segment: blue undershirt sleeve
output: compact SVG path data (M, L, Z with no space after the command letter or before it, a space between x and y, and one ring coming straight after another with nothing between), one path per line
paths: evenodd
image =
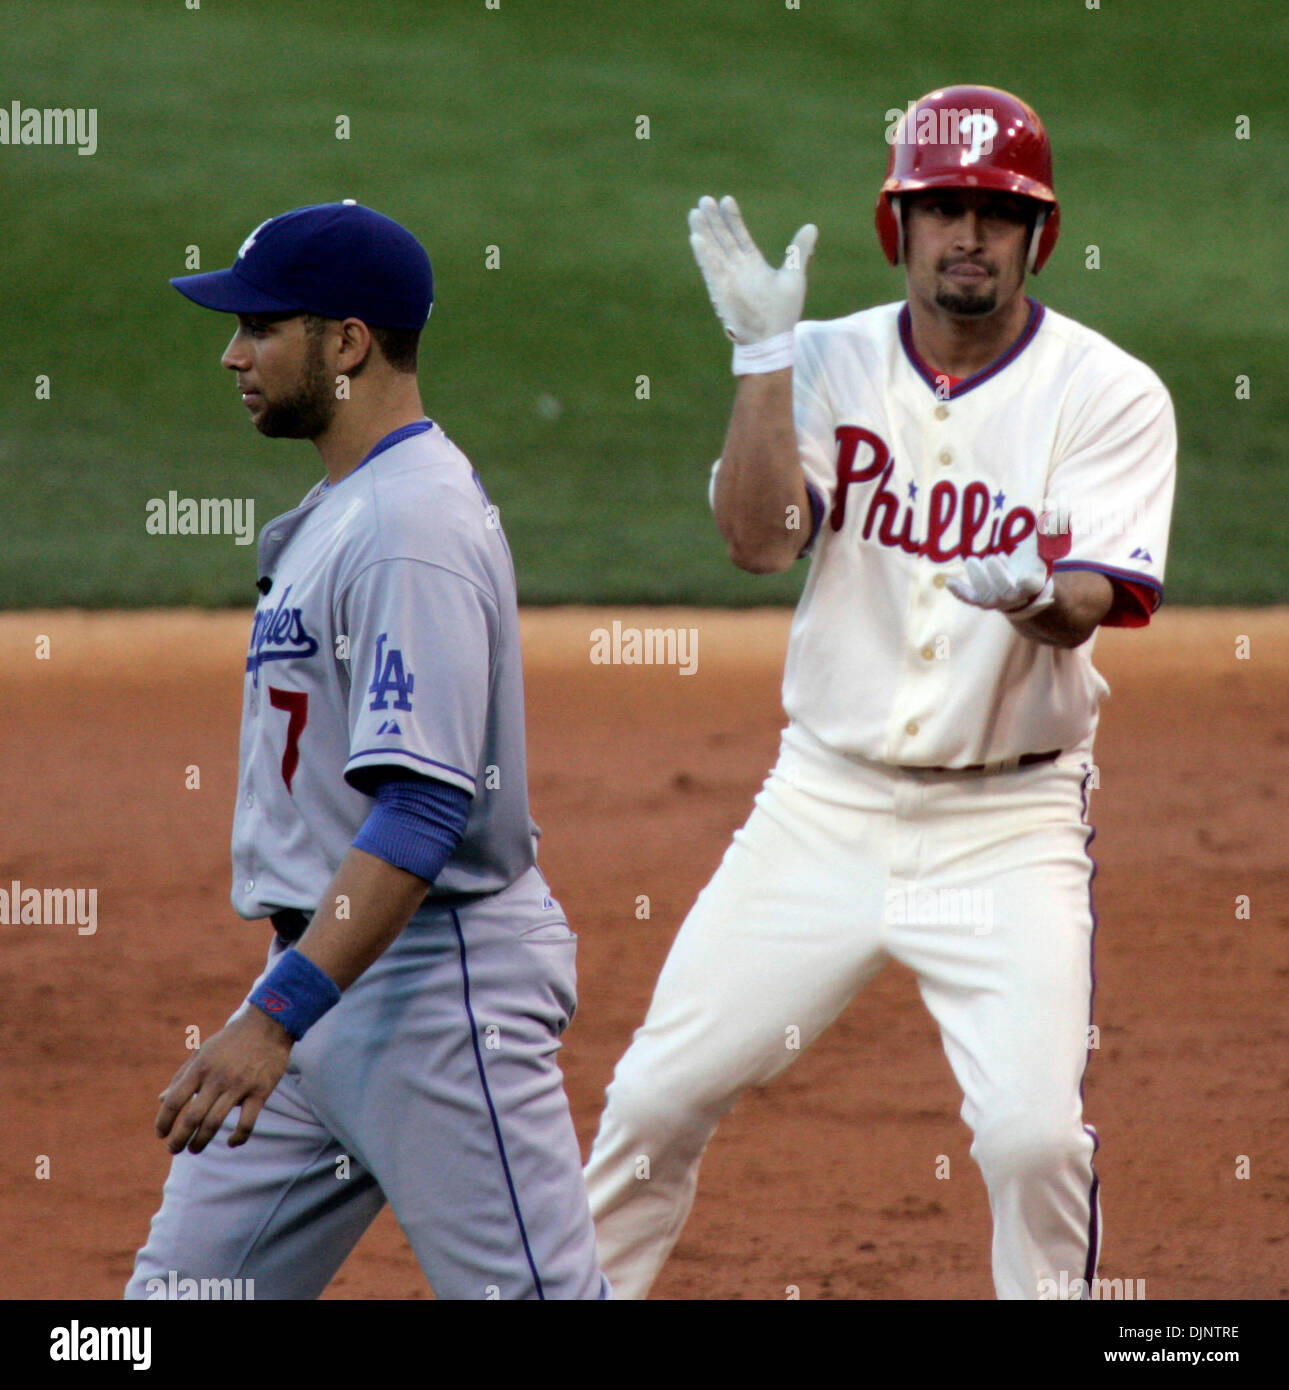
M472 798L463 789L431 778L415 776L394 776L382 781L375 791L375 804L353 842L353 846L432 883L463 839Z

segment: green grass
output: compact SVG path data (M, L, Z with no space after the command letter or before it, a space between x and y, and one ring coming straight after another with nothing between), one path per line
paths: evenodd
M98 107L99 153L0 145L4 221L0 473L10 526L0 560L0 605L242 604L252 598L253 553L225 538L146 536L146 500L167 493L254 497L259 521L293 504L318 473L312 448L255 435L218 360L231 322L185 303L166 283L195 243L204 270L228 264L245 233L271 212L351 195L406 222L429 246L439 290L421 373L427 407L474 460L503 516L527 602L672 601L742 604L793 600L804 575L754 579L730 567L706 509L706 471L719 449L732 388L727 351L686 244L684 214L699 193L736 191L762 244L780 248L802 220L822 227L806 313L825 318L902 296L902 276L882 263L871 229L871 205L884 168L886 112L940 83L977 79L1016 90L1043 112L1056 146L1063 240L1034 294L1145 358L1174 392L1182 448L1168 590L1170 602L1269 602L1286 597L1284 383L1289 272L1280 229L1289 193L1287 15L1278 1L1010 5L950 0L803 0L797 11L776 0L506 0L493 12L480 0L253 4L64 0L56 6L0 3L6 46L0 103ZM1234 139L1238 114L1252 117L1252 141ZM1236 374L1252 377L1252 399L1235 400ZM51 400L35 400L36 374L51 375ZM1087 245L1100 247L1102 269L1083 269ZM501 247L501 269L483 268L487 245ZM351 139L333 138L339 113L350 116ZM651 139L635 139L636 116L650 117ZM650 377L650 399L636 400L637 376Z

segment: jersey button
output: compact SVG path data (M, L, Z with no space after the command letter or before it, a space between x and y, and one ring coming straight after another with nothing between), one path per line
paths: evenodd
M245 800L245 806L248 810L254 806L255 799L253 794L248 794Z
M951 464L953 457L952 451L946 448L941 450L938 456L940 463L944 465Z
M936 419L941 420L947 419L950 413L948 406L940 403L936 408L934 414Z
M937 573L933 578L932 582L935 588L942 589L946 586L947 581L946 576L942 573Z
M919 724L915 721L909 721L905 727L905 732L910 736L915 736L919 731Z
M923 646L920 653L923 659L927 661L931 661L935 659L935 650L933 646L929 644Z
M252 879L246 881L244 885L244 892L249 893L252 891L255 885L255 881Z

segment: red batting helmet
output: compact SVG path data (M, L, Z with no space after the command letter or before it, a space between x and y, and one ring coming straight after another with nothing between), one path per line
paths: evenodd
M1021 195L1039 202L1026 268L1038 272L1055 246L1059 231L1059 207L1052 186L1051 146L1037 112L1015 96L996 88L967 85L939 89L924 96L900 117L891 143L886 177L877 200L875 223L883 251L893 266L902 260L902 226L899 193L935 188L981 188Z

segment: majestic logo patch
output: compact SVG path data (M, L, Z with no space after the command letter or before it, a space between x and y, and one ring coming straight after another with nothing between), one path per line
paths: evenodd
M409 670L405 670L401 649L392 648L385 653L385 644L388 639L388 633L380 633L377 639L373 678L367 692L374 696L368 708L373 711L391 708L387 697L392 693L396 695L392 708L409 712L412 708L410 697L414 688L414 674Z
M312 657L318 651L318 641L305 628L301 607L289 607L288 600L293 586L287 586L276 606L269 605L256 610L245 669L253 675L253 684L258 687L259 669L263 662Z
M855 484L873 483L860 533L864 542L875 538L880 544L943 563L961 557L1009 553L1037 527L1037 518L1029 507L1016 506L1004 512L1006 496L1001 490L991 496L988 486L980 480L971 480L960 490L956 483L942 478L930 487L926 510L926 536L915 536L917 485L909 483L905 497L888 486L896 465L886 444L878 435L861 427L839 426L835 433L837 444L837 485L829 521L832 531L840 530L845 520L849 489ZM872 458L857 468L856 461L861 443L866 446Z

